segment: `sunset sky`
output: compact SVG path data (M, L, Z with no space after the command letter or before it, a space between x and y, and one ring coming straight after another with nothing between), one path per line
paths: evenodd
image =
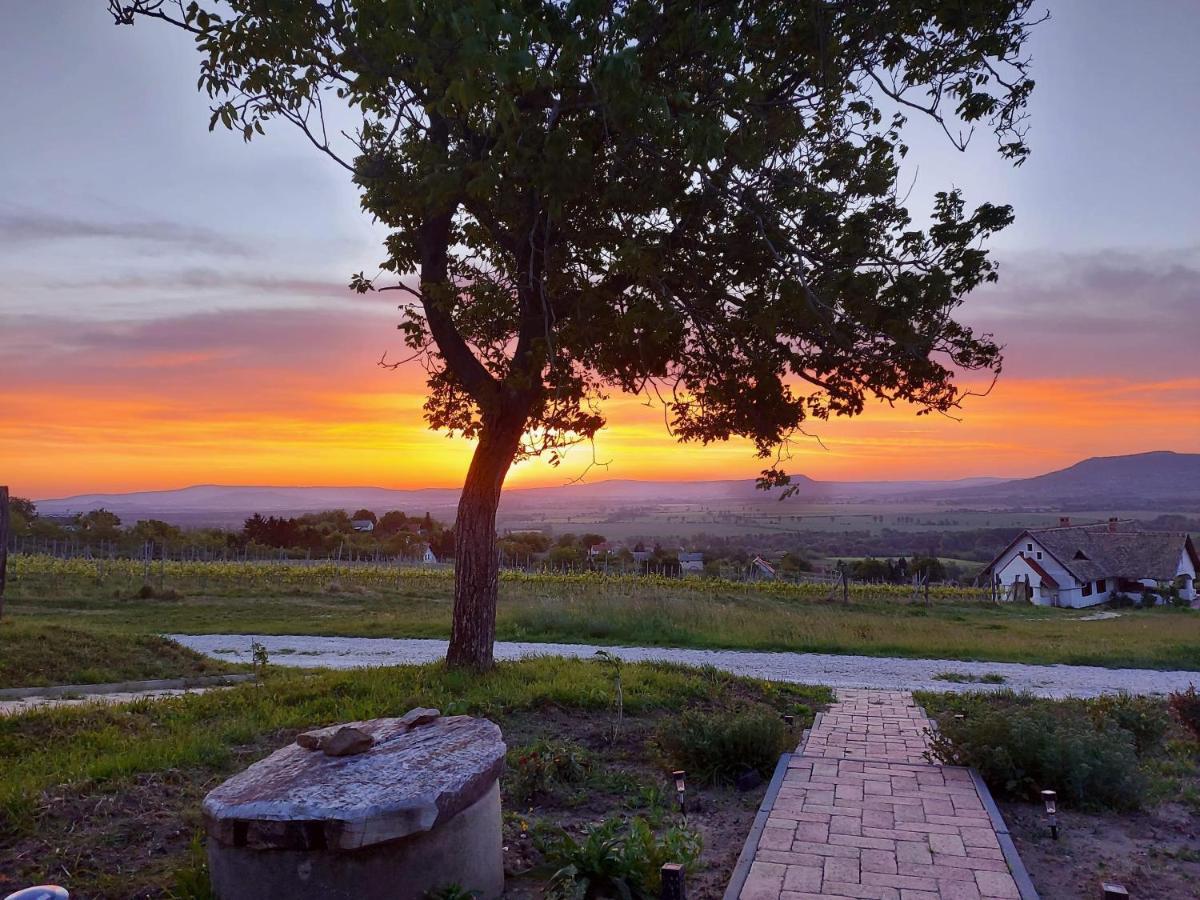
M208 104L195 90L197 57L185 37L149 23L117 29L99 2L4 3L0 16L0 476L19 495L45 498L89 491L161 489L197 483L452 486L461 480L471 447L427 430L421 418L424 374L418 367L389 372L376 366L383 352L402 353L392 298L352 296L344 287L351 273L379 267L381 232L362 216L346 174L282 126L248 146L229 132L207 132ZM1007 345L1005 374L991 395L968 404L962 422L874 405L858 420L823 423L814 429L823 441L799 444L790 470L825 479L945 478L1034 474L1092 456L1165 449L1200 452L1200 70L1200 4L1178 0L1050 0L1051 20L1035 29L1031 160L1016 171L1001 161L984 133L961 155L925 126L910 134L914 209L938 190L958 185L970 202L1012 202L1018 221L992 244L1001 263L1000 283L970 297L960 316ZM611 464L588 478L718 479L753 476L762 466L745 444L679 448L663 429L661 411L615 396L595 455ZM509 486L561 483L583 471L592 453L581 447L557 470L532 462L513 470Z

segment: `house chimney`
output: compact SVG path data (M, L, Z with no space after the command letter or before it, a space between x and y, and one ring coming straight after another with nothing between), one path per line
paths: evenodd
M1119 519L1116 517L1109 517L1108 522L1108 530L1110 533L1118 531L1118 525Z
M1059 527L1070 527L1071 523L1070 517L1066 516L1060 516L1059 519Z

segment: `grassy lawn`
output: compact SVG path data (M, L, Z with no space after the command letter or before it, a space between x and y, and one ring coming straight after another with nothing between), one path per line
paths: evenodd
M743 584L715 580L506 574L501 581L497 636L509 640L799 651L971 660L1081 664L1200 670L1200 612L1174 609L1124 610L1118 619L1083 621L1090 612L1023 606L993 606L978 591L936 588L931 605L914 601L908 588L856 584L846 605L823 584ZM136 634L172 632L209 633L315 634L378 637L447 637L450 624L453 576L445 570L323 566L171 563L151 570L151 583L158 596L144 597L142 564L15 558L7 608L13 620L27 624L60 624Z
M79 628L39 621L7 619L0 623L0 688L31 687L52 685L91 684L211 675L240 669L209 658L155 635L108 629Z
M295 738L297 731L334 722L398 715L415 706L433 706L447 714L476 713L500 723L510 748L509 769L503 780L507 869L533 884L543 881L565 827L574 840L602 819L623 826L636 815L660 835L680 826L667 776L676 765L656 739L686 710L726 720L751 709L775 725L784 744L794 745L815 711L831 698L826 689L768 684L708 670L649 664L625 665L621 671L625 717L617 738L613 738L614 673L601 662L542 659L503 664L482 678L448 672L440 666L404 667L307 676L275 672L261 684L131 706L48 710L0 721L0 860L0 894L24 884L59 880L76 895L92 898L205 897L206 878L197 841L200 800L219 781ZM742 793L726 785L701 786L690 779L688 827L704 844L688 892L695 897L720 897L766 785ZM540 753L574 760L570 768L548 769L528 762ZM797 716L791 733L782 724L782 714Z

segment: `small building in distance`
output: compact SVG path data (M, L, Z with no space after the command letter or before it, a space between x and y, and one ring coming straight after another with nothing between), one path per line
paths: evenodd
M679 552L678 557L681 573L702 573L704 568L704 556L702 552Z
M422 563L429 564L435 564L439 562L438 558L434 552L428 544L423 544L416 548Z
M1078 608L1104 603L1117 593L1139 596L1145 590L1158 593L1173 585L1182 599L1192 603L1196 598L1195 579L1200 566L1200 556L1188 533L1143 531L1133 522L1110 519L1107 523L1075 526L1064 516L1057 527L1025 530L989 564L984 573L1006 598L1041 605Z
M759 554L750 562L752 567L751 571L755 578L776 579L778 576L776 568Z
M373 532L375 528L375 522L369 519L354 519L350 521L355 532L368 533Z

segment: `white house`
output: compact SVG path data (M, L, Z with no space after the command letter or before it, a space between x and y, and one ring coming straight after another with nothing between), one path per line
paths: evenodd
M1189 535L1181 532L1151 532L1138 530L1135 523L1110 519L1107 524L1072 526L1065 517L1058 527L1024 530L983 572L1009 598L1046 606L1085 607L1105 602L1116 592L1137 596L1147 588L1154 590L1166 585L1174 585L1186 601L1196 600L1195 578L1200 567L1200 555Z
M681 573L696 572L703 572L704 564L704 557L702 552L681 552L678 555Z
M370 519L354 519L350 521L355 532L368 533L373 532L376 524Z
M434 564L438 563L438 558L427 543L418 547L419 554L422 562L428 564Z

